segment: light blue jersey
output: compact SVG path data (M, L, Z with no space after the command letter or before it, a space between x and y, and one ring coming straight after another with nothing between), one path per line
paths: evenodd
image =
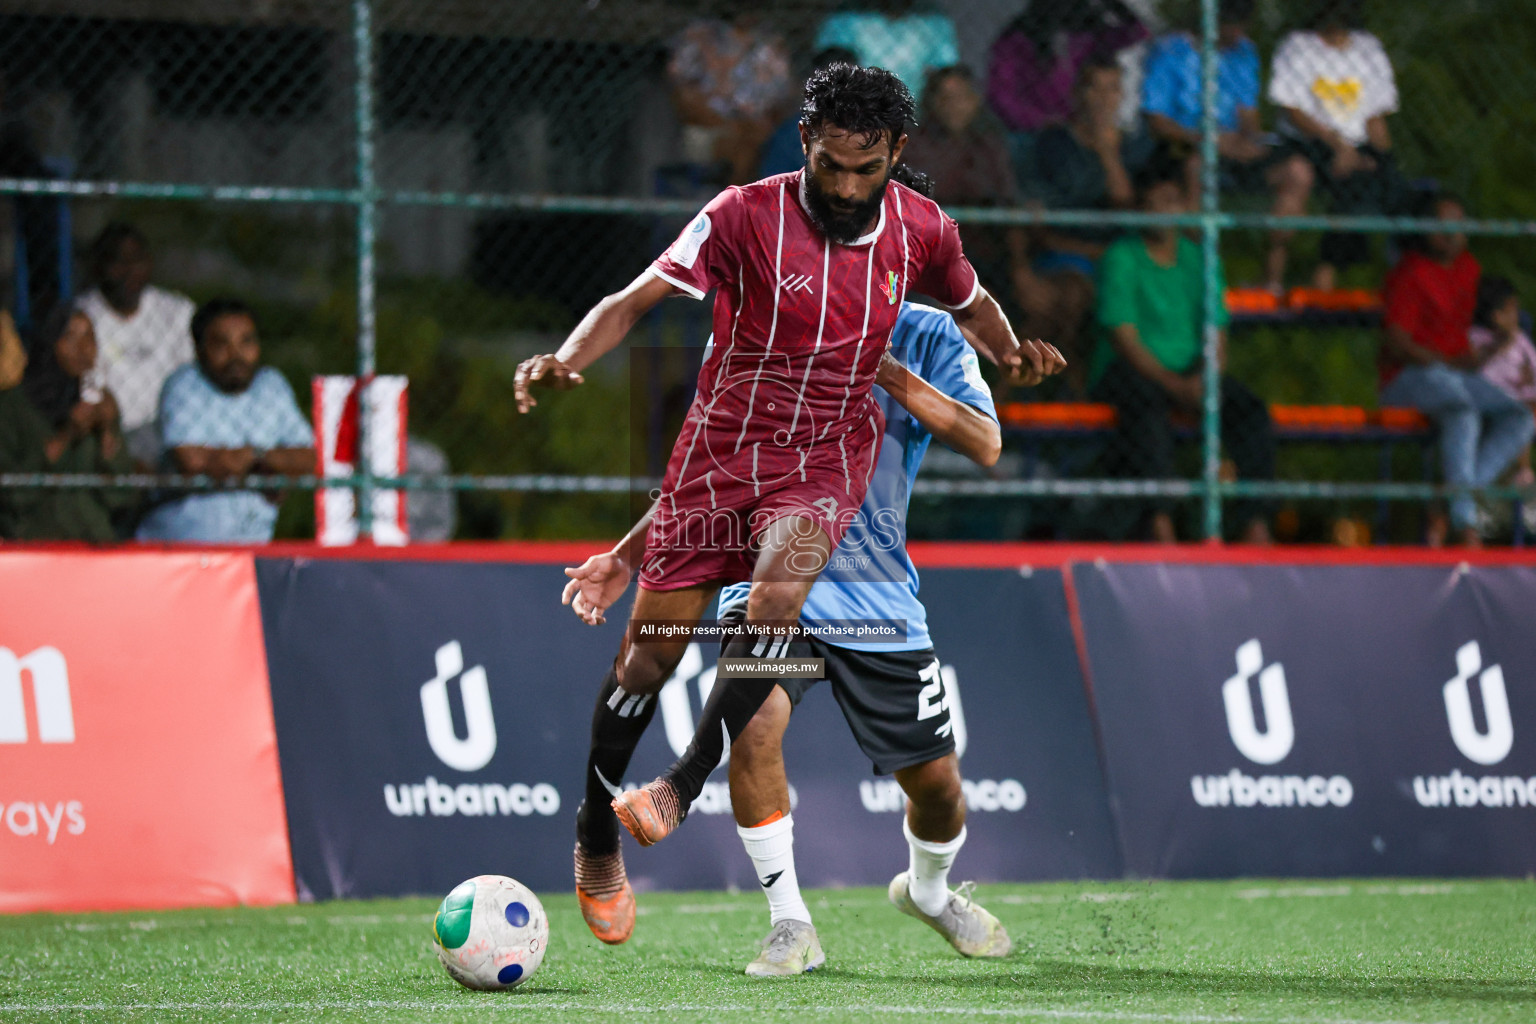
M823 634L823 639L836 646L871 652L922 650L931 646L924 607L918 598L919 578L906 549L908 507L914 481L933 435L883 390L875 392L887 420L878 462L858 518L848 529L804 604L800 621L812 629L836 622L905 621L906 637L893 642L860 642ZM994 405L980 372L977 356L947 313L925 305L904 302L891 337L892 355L944 394L997 418ZM749 584L737 582L720 590L720 612L747 599Z

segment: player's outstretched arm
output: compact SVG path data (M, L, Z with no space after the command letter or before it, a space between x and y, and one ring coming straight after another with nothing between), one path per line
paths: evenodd
M1001 435L998 423L979 409L946 395L902 364L888 352L883 356L875 382L886 390L936 438L952 449L984 467L995 466L1001 452Z
M952 316L969 342L984 356L1008 373L1011 382L1028 386L1033 386L1065 369L1067 362L1055 346L1037 339L1018 339L997 301L984 288L980 288L977 296L965 307L952 311Z
M555 353L535 356L522 362L517 369L514 381L514 395L519 412L524 413L537 404L531 393L536 386L566 391L584 382L580 372L618 345L638 320L664 298L680 292L675 286L646 271L620 292L605 297L592 308Z
M635 566L643 556L646 536L656 508L654 504L612 550L590 557L580 566L563 570L570 579L562 592L562 604L569 605L582 620L590 625L605 623L605 611L620 599L627 588Z

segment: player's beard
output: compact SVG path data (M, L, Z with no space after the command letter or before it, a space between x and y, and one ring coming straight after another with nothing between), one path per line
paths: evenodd
M857 241L876 222L890 179L889 173L866 201L852 203L835 201L820 189L807 167L804 177L807 211L818 229L834 243L848 245Z

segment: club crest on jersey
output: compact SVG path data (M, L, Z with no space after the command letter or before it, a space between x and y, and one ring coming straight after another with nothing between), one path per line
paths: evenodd
M894 271L888 271L884 280L880 286L881 293L885 295L889 304L895 304L899 297L899 283L900 275Z

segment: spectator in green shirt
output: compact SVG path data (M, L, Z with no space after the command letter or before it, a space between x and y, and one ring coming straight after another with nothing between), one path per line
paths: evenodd
M1175 477L1172 413L1180 412L1197 417L1203 403L1202 334L1204 290L1201 250L1176 228L1152 228L1112 243L1101 262L1098 320L1103 332L1092 367L1093 395L1118 407L1118 430L1111 457L1120 475L1166 480ZM1222 439L1241 479L1268 480L1274 475L1274 446L1267 406L1235 378L1222 374L1220 408ZM1172 159L1154 159L1138 180L1139 207L1151 213L1181 213L1188 209L1180 165ZM1270 539L1266 511L1260 503L1239 503L1235 510L1246 542L1267 543ZM1162 499L1151 508L1150 533L1154 541L1176 541L1170 502ZM1227 313L1223 301L1218 312L1220 359L1225 359ZM1216 289L1224 294L1225 281L1218 265Z

